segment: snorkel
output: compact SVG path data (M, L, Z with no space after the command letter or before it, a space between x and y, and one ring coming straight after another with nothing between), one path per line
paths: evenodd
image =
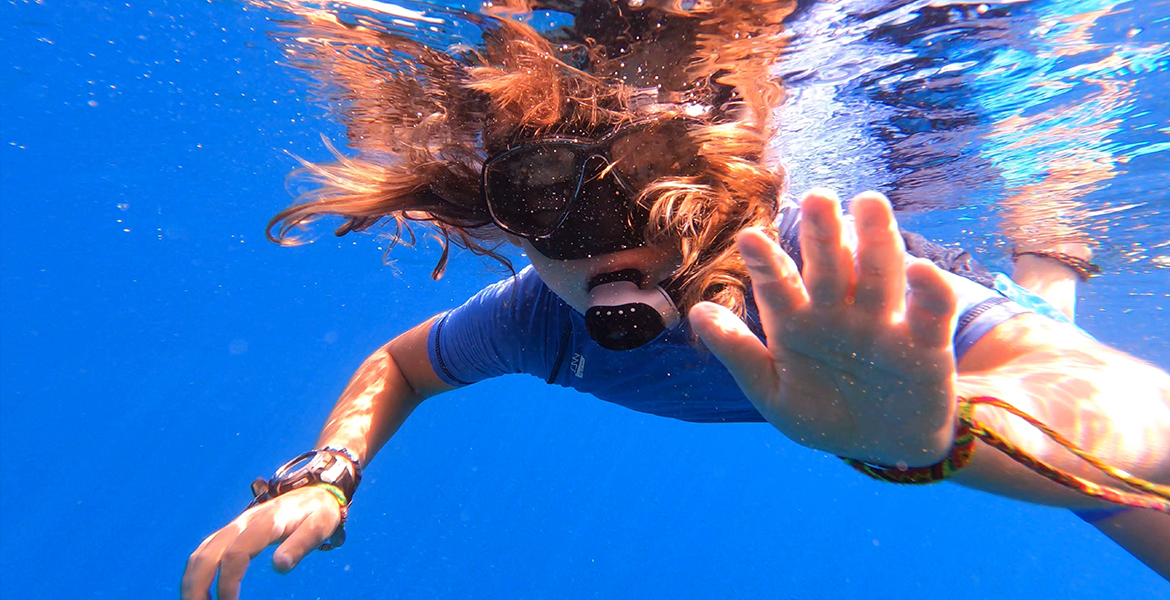
M681 319L676 303L667 290L661 284L645 290L640 285L646 276L637 269L629 268L595 276L589 281L590 305L585 314L586 327L590 338L607 350L622 351L638 348L654 340L667 330L676 326Z

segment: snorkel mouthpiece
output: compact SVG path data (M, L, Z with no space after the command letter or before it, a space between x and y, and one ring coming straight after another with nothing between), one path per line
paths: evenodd
M642 346L654 340L665 331L677 325L681 319L676 306L666 290L659 286L649 289L642 289L639 284L645 276L637 269L625 269L620 271L598 275L590 281L591 304L585 315L586 328L589 336L603 348L616 351L631 350Z

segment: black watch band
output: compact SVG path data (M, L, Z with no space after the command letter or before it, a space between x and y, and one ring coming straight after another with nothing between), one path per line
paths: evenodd
M341 546L345 539L345 525L348 509L362 476L360 464L352 453L345 449L327 447L306 452L281 466L270 479L257 478L250 487L254 498L248 507L251 508L293 490L312 485L326 486L337 499L341 510L341 521L329 540L319 546L319 550L328 550Z
M253 482L252 487L254 498L252 505L261 503L293 490L309 485L324 484L335 486L343 493L346 505L352 502L353 496L361 479L361 467L349 451L327 447L306 452L281 466L271 478L266 481L260 478Z

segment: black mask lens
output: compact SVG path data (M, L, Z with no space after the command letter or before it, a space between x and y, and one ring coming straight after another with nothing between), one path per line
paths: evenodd
M662 177L674 176L695 171L698 149L688 140L685 124L676 120L644 129L635 129L627 134L614 137L608 148L610 160L626 182L636 189L642 189Z
M507 232L528 239L539 253L555 260L579 259L643 246L645 228L649 220L649 211L635 202L639 191L660 177L675 175L692 167L697 155L694 146L679 143L686 138L685 123L669 122L664 124L636 127L616 133L595 142L573 139L546 139L521 145L489 159L484 165L482 183L488 209L495 223Z
M508 232L524 237L548 236L560 226L571 208L571 204L580 184L584 149L571 144L553 142L525 147L521 150L505 154L484 166L483 183L489 210L497 223Z
M553 235L531 239L534 248L546 257L556 260L570 260L611 253L644 246L644 232L649 216L648 211L635 203L635 194L622 183L606 159L595 155L586 160L583 180L578 193L578 198L571 208L569 213Z

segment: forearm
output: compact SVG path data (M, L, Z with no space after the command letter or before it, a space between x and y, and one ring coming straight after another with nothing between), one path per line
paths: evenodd
M1061 327L1044 332L1048 342L1042 346L1018 340L1026 351L1005 364L985 371L964 374L959 381L960 396L994 396L1045 423L1081 449L1137 477L1161 484L1170 484L1170 377L1165 372ZM983 490L1031 502L1081 508L1100 507L1102 503L1040 477L992 447L980 444L971 464L954 478L956 482ZM1064 448L1021 419L993 406L978 406L974 417L1027 453L1059 469L1098 483L1117 486L1116 482Z
M430 371L426 357L425 342L431 321L428 320L382 347L366 359L351 379L332 411L318 439L317 447L343 447L356 454L364 467L398 430L414 409L426 398L447 389Z
M389 440L421 400L407 382L387 348L383 347L368 357L354 375L334 407L318 439L317 447L344 447L356 454L364 465L368 463L376 452Z

